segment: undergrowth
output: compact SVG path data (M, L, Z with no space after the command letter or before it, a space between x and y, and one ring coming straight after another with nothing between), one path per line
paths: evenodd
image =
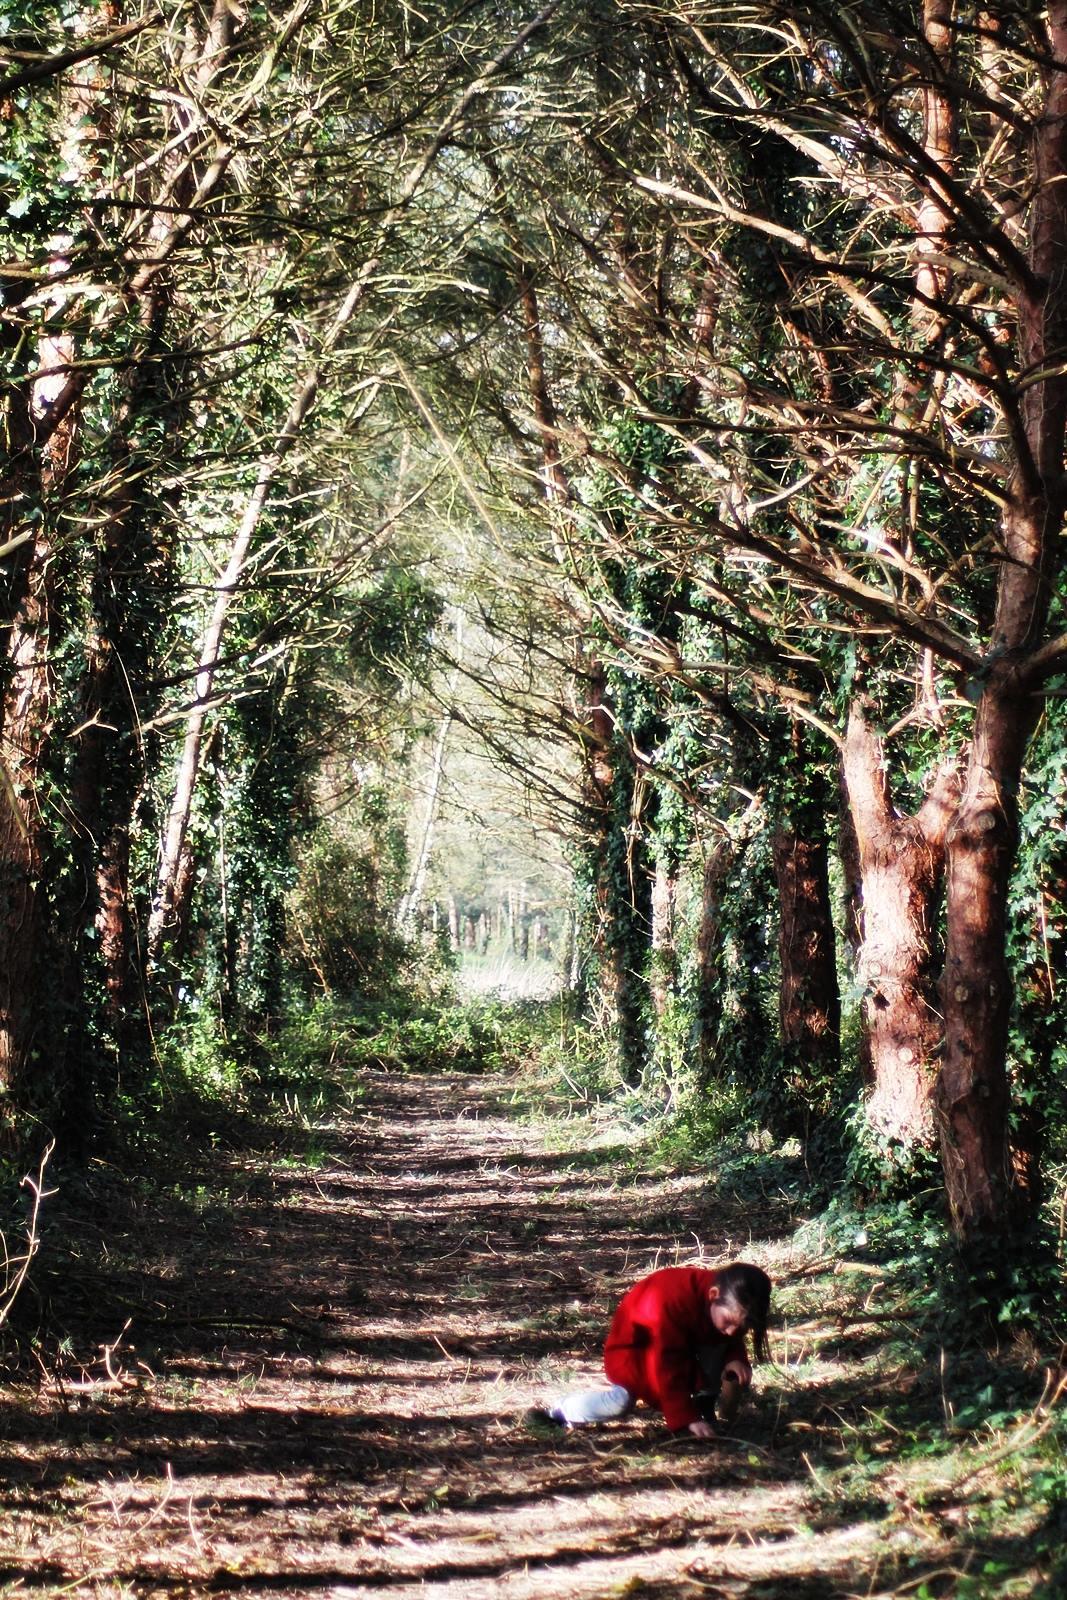
M208 1008L191 1009L158 1037L151 1073L119 1098L113 1147L129 1155L164 1149L184 1132L239 1144L243 1126L298 1105L302 1115L324 1114L353 1103L362 1094L361 1079L369 1072L447 1072L494 1073L515 1068L528 1045L527 1030L502 1002L486 999L459 1004L450 996L417 996L354 1005L325 997L309 1005L296 1004L266 1029L252 1030L229 1024Z

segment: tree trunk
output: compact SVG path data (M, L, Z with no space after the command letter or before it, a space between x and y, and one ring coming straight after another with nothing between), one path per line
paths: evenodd
M703 1087L716 1080L715 1053L722 1013L720 968L719 963L722 887L736 854L734 842L725 835L708 850L703 864L700 917L696 946L696 973L697 995L694 1039L698 1081Z
M113 1087L119 1057L132 1046L141 1012L129 901L131 821L144 776L134 728L152 714L154 698L149 686L165 624L167 560L156 521L162 509L154 506L152 516L133 485L140 465L128 437L140 417L152 410L167 415L160 373L164 368L158 334L164 306L152 301L139 308L145 320L154 324L131 367L110 443L110 479L118 485L102 505L103 543L96 553L85 639L85 667L79 694L79 726L71 757L69 798L74 844L61 960L67 992L81 996L69 1043L77 1096L88 1108ZM86 979L95 966L102 968L104 1010L95 1016Z
M867 1122L877 1136L909 1149L934 1146L934 1126L932 1096L935 1062L942 1044L942 1023L935 1001L933 940L947 833L959 788L954 766L941 767L920 810L912 817L899 817L892 808L882 746L857 704L850 713L844 751L844 770L857 844L862 885L862 938L857 972L864 990L863 1008L869 1078L865 1106Z
M722 889L731 868L746 847L763 813L759 796L752 799L746 811L729 832L725 831L707 850L703 865L700 918L696 942L696 1012L693 1029L693 1049L699 1085L706 1087L717 1079L716 1052L722 1019L722 983L720 966Z
M195 219L168 206L151 213L147 240L127 241L141 263L119 290L121 309L95 317L91 337L115 356L126 394L115 409L105 495L90 510L91 527L103 529L101 551L92 580L79 720L67 798L67 819L74 832L74 862L65 870L46 845L38 791L48 757L53 709L47 659L59 646L55 625L62 547L54 547L48 528L78 521L75 509L61 504L78 446L86 372L77 368L87 318L82 286L69 280L70 261L56 255L34 297L45 309L49 331L40 342L28 409L29 436L19 438L15 458L22 493L38 505L43 531L20 564L23 594L6 613L11 673L5 683L4 738L10 770L16 772L22 818L6 816L0 846L1 871L14 895L5 926L16 933L14 949L0 930L0 1080L11 1082L38 1041L33 1024L18 1020L22 1008L53 1019L46 1057L53 1083L47 1091L29 1091L39 1111L50 1102L74 1138L84 1138L94 1098L94 1080L106 1033L113 1037L134 1011L129 993L128 830L137 779L129 745L116 746L142 709L130 705L138 660L154 633L143 603L143 575L151 563L131 546L131 527L139 525L127 429L142 407L148 387L159 383L158 344L166 294L160 287L163 262ZM101 155L114 140L110 68L101 60L73 74L61 90L60 133L66 170L87 189L103 181ZM235 23L229 9L219 0L210 32L210 78L219 70ZM169 199L181 199L180 175L189 169L180 141L169 145L157 176ZM104 1017L89 1018L86 979L91 967L103 964ZM88 9L73 20L76 36L90 42L99 27L99 13ZM37 903L37 881L47 872L55 883L52 913ZM226 167L217 162L198 197L205 200ZM45 960L61 1005L42 994ZM132 310L144 332L139 337L127 323ZM90 923L95 923L96 940L84 941Z
M840 1066L840 1012L833 919L830 899L825 787L819 776L804 765L805 750L799 725L791 731L790 803L781 808L772 846L780 909L778 943L781 974L779 1021L790 1097L805 1108L805 1119L828 1108L830 1092Z
M1023 381L1016 399L1017 457L1001 528L1002 555L991 651L977 709L962 804L948 840L947 952L943 994L946 1040L937 1098L946 1190L955 1231L966 1244L998 1232L1021 1197L1013 1192L1008 1134L1009 1099L1005 1060L1011 989L1005 954L1006 899L1016 850L1018 794L1022 765L1038 708L1026 660L1039 648L1049 614L1051 585L1064 518L1064 445L1067 428L1067 380L1061 355L1067 344L1067 87L1067 0L1057 0L1047 8L1049 43L1044 109L1034 126L1033 202L1030 213L1030 282L1016 286L1019 368Z
M924 152L930 169L954 179L958 143L959 99L952 79L956 36L953 0L922 0L922 32L927 51L928 72L924 73L923 96ZM916 249L915 294L911 312L913 327L929 341L942 333L945 319L939 304L948 287L952 270L944 265L952 230L951 219L938 188L927 181L915 218Z
M634 766L633 757L619 740L617 746L600 873L604 987L611 1000L616 1019L618 1068L622 1081L631 1087L640 1083L648 1063L648 992L647 970L651 949L651 898L653 877L644 830L643 804L634 787L643 781Z
M661 850L656 859L651 894L651 961L649 985L653 1009L657 1019L662 1019L677 983L676 905L678 889L678 870L676 862L668 859Z
M46 663L51 604L48 552L42 536L34 543L29 587L10 634L10 687L5 698L1 756L4 767L4 793L0 797L0 1090L7 1098L14 1090L22 1099L43 1011L39 986L44 913L39 894L43 849L42 819L36 800L50 734L50 695Z
M1034 719L1034 699L1007 663L994 674L980 704L963 798L948 839L947 942L944 979L945 1051L936 1091L946 1192L955 1229L965 1240L1002 1227L1021 1194L1014 1193L1008 1133L1009 1095L1005 1064L1012 989L1005 951L1007 898L1018 839L1017 791L1023 758Z
M38 985L44 915L38 892L44 846L42 812L37 799L50 738L51 700L47 660L53 609L54 561L49 522L46 518L33 538L14 550L8 590L9 611L4 620L6 652L0 709L0 1056L0 1094L8 1096L21 1085L32 1056L42 1010ZM47 432L48 420L39 403L16 393L8 403L8 419L23 447L13 449L14 476L6 483L4 500L14 505L31 487L35 499L43 498L45 482L53 483L56 459L32 460L32 433L38 428ZM63 446L62 458L69 461L69 447Z
M577 990L579 979L577 956L577 919L573 910L564 910L563 923L558 972L563 990L573 993Z
M594 916L591 934L601 994L617 1022L619 1072L623 1082L633 1086L640 1081L645 1059L644 1020L645 983L644 968L648 952L651 916L644 844L631 830L634 774L632 759L616 732L615 714L603 665L597 660L587 668L588 699L582 726L584 765L583 795L589 820L586 846L593 882Z
M397 913L397 927L403 933L409 935L416 929L425 889L426 877L431 856L434 833L438 817L438 803L444 771L444 760L447 741L453 718L449 710L441 720L431 759L430 780L426 803L426 809L415 863L408 886Z
M71 296L62 283L71 266L60 244L41 277L43 286L21 300L26 308L36 303L47 331L37 341L35 369L14 387L5 405L10 465L2 496L5 534L12 513L20 517L28 504L36 514L26 519L34 534L14 552L3 625L6 650L0 693L0 756L3 793L0 797L0 1092L9 1094L26 1080L44 1016L53 1021L61 1007L41 1001L48 916L39 888L48 850L42 787L54 729L50 650L54 645L58 553L54 534L58 505L77 452L84 375L71 369L78 352L67 314ZM101 68L94 65L84 78L63 88L60 98L58 134L67 171L81 180L90 179L100 143ZM97 27L96 14L82 11L71 18L77 40L87 40ZM39 1109L58 1096L58 1087L25 1084ZM55 1077L54 1051L39 1051L48 1072Z
M194 165L188 149L204 128L193 102L171 108L166 151L156 170L155 190L169 202L149 217L138 266L123 287L123 312L135 329L125 372L115 375L119 390L108 447L110 489L96 517L103 529L92 580L78 734L71 769L71 806L79 845L80 869L71 921L71 983L78 983L93 954L103 963L106 1026L119 1053L129 1041L130 1021L141 1007L133 985L138 972L129 907L129 853L132 814L141 782L133 729L155 711L147 685L157 665L152 653L165 624L170 563L167 534L158 524L177 513L179 490L149 507L143 486L151 481L151 460L139 456L136 436L145 416L168 425L179 438L188 404L170 398L181 356L165 342L174 296L173 253L194 229L198 212L222 186L234 152L218 134L209 158ZM200 36L192 24L186 31L182 67L187 80L206 93L231 67L239 19L226 0L215 0ZM95 952L87 951L84 934L91 925L95 932Z

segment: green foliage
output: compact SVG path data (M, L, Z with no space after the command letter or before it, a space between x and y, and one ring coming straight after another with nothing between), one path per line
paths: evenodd
M403 1072L443 1072L456 1070L475 1073L496 1072L513 1063L514 1038L509 1025L507 1009L496 1003L442 1006L416 1010L407 1015L383 1010L356 1016L346 1040L346 1064L356 1072L362 1065L377 1070Z
M159 1042L156 1073L147 1098L126 1101L124 1121L128 1139L139 1144L146 1135L172 1137L189 1127L240 1138L239 1122L270 1102L304 1114L360 1099L364 1072L446 1072L493 1073L515 1067L530 1045L531 1024L503 1005L435 1002L398 990L390 1003L357 1006L326 996L307 1006L299 998L268 1031L257 1034L228 1031L218 1013L186 1000L176 1021Z
M1036 1540L1037 1551L1047 1574L1035 1594L1035 1600L1057 1600L1067 1586L1067 1466L1067 1431L1061 1422L1053 1434L1050 1466L1036 1471L1031 1480L1032 1491L1045 1505L1045 1517Z
M4 260L42 260L48 250L47 240L59 233L80 235L84 230L83 196L64 176L63 154L55 137L57 81L47 80L18 88L5 103L4 137L0 165L5 200L0 205L0 253ZM48 0L0 0L0 42L4 47L44 53L70 46L71 37L62 24L72 21L68 8Z
M659 987L662 998L650 1028L649 1066L645 1076L645 1088L666 1107L675 1106L693 1087L692 1041L694 1016L686 998L675 987L675 968L673 959L668 966L654 951L650 959L650 979Z
M227 1031L218 1013L200 1005L185 1003L175 1021L158 1036L151 1071L139 1073L131 1084L124 1086L119 1094L114 1139L127 1148L153 1148L192 1131L210 1136L230 1127L247 1108L255 1077L249 1041Z
M722 888L718 911L715 971L709 994L702 997L715 1020L715 1042L710 1052L709 1081L744 1084L755 1100L770 1104L781 1095L777 1045L777 975L775 897L770 836L764 828L736 856Z
M679 1097L678 1103L662 1120L654 1141L663 1161L688 1167L697 1165L715 1169L723 1182L733 1183L752 1160L752 1150L746 1142L746 1135L751 1135L753 1147L758 1146L759 1132L753 1117L753 1109L741 1085L734 1081L717 1084L711 1092L693 1087ZM761 1171L765 1164L762 1151L758 1161Z
M551 1002L534 1002L510 1011L514 1033L513 1054L523 1066L523 1091L538 1103L546 1101L556 1110L561 1103L570 1110L582 1112L600 1105L619 1104L619 1091L615 1041L610 1030L584 1017L574 995L565 991Z
M347 626L351 629L348 648L350 665L362 673L373 672L391 687L424 669L429 656L432 633L443 615L444 603L440 593L419 574L398 566L389 567L358 588L348 604Z
M342 822L323 826L299 848L296 863L296 881L288 902L290 962L307 987L350 998L377 999L389 994L407 978L413 978L422 956L396 929L394 920L406 864L406 847L402 825L379 788L372 786Z
M260 1089L272 1095L320 1096L337 1081L345 1062L347 1033L351 1025L350 1014L341 1002L331 996L319 996L311 1004L297 1003L266 1033L257 1039L257 1084Z
M1052 698L1034 742L1021 793L1020 842L1009 902L1008 953L1015 979L1015 1000L1009 1048L1017 1131L1047 1168L1052 1209L1058 1211L1057 1174L1062 1185L1067 1152L1067 991L1062 976L1067 967L1067 844L1062 823L1067 811L1067 703Z
M926 1188L895 1200L868 1201L860 1206L847 1197L834 1199L803 1228L801 1237L817 1235L827 1246L864 1262L877 1262L910 1312L908 1339L934 1357L943 1349L971 1360L982 1385L993 1383L999 1395L1005 1393L988 1352L1028 1331L1043 1341L1057 1343L1067 1312L1067 1292L1053 1239L1040 1227L1027 1236L1016 1228L962 1248L951 1234L932 1158Z
M939 1163L935 1152L918 1144L907 1145L873 1127L865 1114L862 1102L856 1095L857 1085L849 1085L851 1092L839 1093L838 1112L843 1134L844 1176L849 1192L856 1201L884 1204L905 1200L922 1192L937 1190Z
M456 1004L397 988L391 1002L355 1007L335 997L322 997L308 1006L298 996L267 1032L256 1033L228 1027L219 1012L185 996L174 1023L159 1036L153 1072L121 1095L117 1137L128 1148L151 1148L192 1131L206 1136L242 1140L241 1125L269 1103L306 1113L357 1100L362 1094L361 1077L364 1072L445 1072L494 1073L516 1067L530 1049L533 1030L529 1019L498 1003Z

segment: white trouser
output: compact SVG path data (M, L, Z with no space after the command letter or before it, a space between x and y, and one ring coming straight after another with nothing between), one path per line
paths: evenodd
M622 1417L634 1406L634 1396L623 1385L613 1385L609 1387L575 1391L566 1395L552 1407L553 1413L569 1424L576 1424L609 1421Z

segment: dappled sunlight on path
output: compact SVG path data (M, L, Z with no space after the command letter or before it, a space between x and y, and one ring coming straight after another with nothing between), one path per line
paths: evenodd
M604 1322L623 1285L655 1264L744 1254L767 1265L783 1290L804 1272L779 1234L788 1218L741 1209L701 1178L642 1174L599 1151L550 1152L544 1126L516 1120L506 1086L492 1080L378 1077L355 1120L323 1131L329 1150L313 1167L230 1164L231 1195L205 1228L158 1237L166 1219L154 1218L155 1269L118 1278L132 1316L119 1383L10 1405L1 1582L21 1582L16 1592L125 1596L226 1594L486 1600L490 1597L709 1596L843 1596L877 1591L880 1568L915 1545L904 1519L856 1520L818 1495L818 1454L839 1445L842 1409L871 1399L878 1368L848 1355L819 1362L802 1331L778 1346L794 1365L768 1373L733 1434L708 1444L669 1435L654 1415L546 1441L523 1429L522 1412L561 1382L597 1378Z

